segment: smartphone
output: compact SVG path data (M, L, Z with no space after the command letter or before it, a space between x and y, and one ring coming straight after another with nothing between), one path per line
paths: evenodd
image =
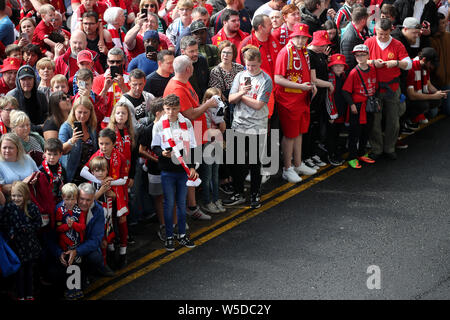
M29 41L29 37L28 34L24 33L22 33L20 37L28 41Z
M251 79L252 78L248 77L243 78L245 79L245 84L246 86L251 85Z
M82 132L82 126L81 122L77 121L75 121L74 124L74 126L78 132Z
M165 151L170 152L174 149L171 147L168 148L166 148Z
M78 83L79 88L85 89L86 87L86 82L82 80L79 80Z
M147 18L148 9L144 8L141 9L141 14L144 14L144 18Z
M114 78L119 74L121 75L124 73L120 71L122 70L117 66L111 66L110 69L111 73L111 77Z

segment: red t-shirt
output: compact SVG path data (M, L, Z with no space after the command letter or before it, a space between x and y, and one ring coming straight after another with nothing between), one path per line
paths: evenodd
M103 17L104 13L108 8L108 6L106 3L99 1L98 1L96 5L93 6L93 11L94 11L98 14L99 18L99 21L103 21ZM82 4L81 4L78 9L78 14L77 18L79 22L80 20L81 22L83 14L87 11L84 5Z
M397 60L401 61L405 58L409 57L407 52L403 44L399 41L393 38L391 38L390 44L383 51L380 47L377 42L376 36L373 36L365 41L365 45L369 48L370 52L369 60L381 59L384 61L393 60ZM392 68L383 67L376 69L377 74L377 78L379 82L389 82L395 78L400 77L400 68L396 67ZM389 85L391 89L395 92L399 87L399 82L397 82ZM384 92L387 90L381 88L379 92Z
M244 65L243 54L242 56L241 49L249 44L254 45L260 49L261 56L262 60L261 69L267 73L273 80L274 76L274 72L275 62L277 58L277 55L281 47L280 47L278 43L273 37L269 37L268 41L264 42L259 41L256 36L254 32L243 40L242 40L238 49L239 53L236 60L237 63Z
M368 95L366 93L360 77L358 74L357 68L355 66L350 72L342 88L344 90L352 95L352 99L354 103L362 103L360 111L360 123L364 125L367 121L365 103L367 100ZM369 96L374 95L376 91L378 86L377 79L377 70L373 67L369 67L369 70L363 71L360 70L361 75L364 80ZM346 113L349 114L349 112Z
M189 82L185 84L179 81L172 78L168 83L165 89L163 97L165 97L170 94L174 94L180 98L180 112L182 113L187 110L191 108L196 108L200 105L198 97L195 91ZM192 122L191 120L193 126L197 145L198 146L208 142L208 140L205 134L207 130L207 125L205 113L204 113ZM201 121L201 127L197 123ZM200 140L203 143L199 143Z
M33 34L32 40L32 44L39 45L42 51L47 51L48 47L44 42L44 39L48 38L50 34L54 31L54 29L52 25L48 25L43 21L45 20L41 20L41 22L37 25Z
M300 83L312 82L311 81L310 67L309 66L303 50L296 50L294 46L289 44L282 48L278 55L275 66L274 75L280 75L293 82ZM287 88L276 84L275 88L276 92L277 102L281 104L284 107L293 110L302 110L309 107L309 92L298 89ZM293 54L295 51L295 59Z
M143 39L143 35L139 34L138 34L136 38L136 42L135 46L133 50L127 50L127 57L129 61L141 54L145 52L145 48ZM165 50L167 50L169 45L170 44L166 41L171 41L166 37L164 37L164 34L159 33L160 39L160 45L158 49L158 51ZM170 45L172 45L171 42Z

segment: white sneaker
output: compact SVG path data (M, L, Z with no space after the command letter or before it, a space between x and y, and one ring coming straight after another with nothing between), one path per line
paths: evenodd
M430 121L426 118L421 120L418 122L421 124L428 124L429 122Z
M267 175L263 174L262 177L261 184L263 184L267 182L270 178L270 175Z
M326 163L322 161L320 157L317 155L316 155L312 157L312 159L317 166L322 167L326 166Z
M282 178L292 183L297 183L303 180L302 179L298 174L297 174L292 166L291 167L287 169L287 170L283 168Z
M248 183L249 182L251 181L251 176L249 172L245 179Z
M217 208L221 213L226 212L226 210L222 205L222 203L220 199L218 200L214 203Z
M203 208L206 212L211 213L220 213L220 212L216 206L213 202L211 202L203 206Z
M188 208L186 208L186 212L188 216L194 219L203 220L211 220L211 216L206 214L201 211L199 206L197 206L195 210L191 210Z
M300 166L294 168L295 172L299 175L313 175L317 173L317 170L309 167L308 167L303 161Z

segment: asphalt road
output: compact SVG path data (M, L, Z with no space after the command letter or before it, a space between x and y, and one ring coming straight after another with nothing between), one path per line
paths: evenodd
M450 174L450 118L445 118L407 138L409 148L398 152L398 161L381 159L374 165L364 167L359 171L347 168L281 203L170 261L103 297L107 300L130 299L196 300L201 299L273 299L277 300L318 299L450 299L450 293ZM368 289L367 282L372 273L367 273L368 266L378 266L380 273L380 289Z

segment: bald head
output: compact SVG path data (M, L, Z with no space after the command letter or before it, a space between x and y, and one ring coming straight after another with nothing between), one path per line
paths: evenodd
M87 39L86 35L83 31L79 30L77 30L72 33L70 40L70 43L71 51L73 55L78 55L79 52L86 49L87 45Z

